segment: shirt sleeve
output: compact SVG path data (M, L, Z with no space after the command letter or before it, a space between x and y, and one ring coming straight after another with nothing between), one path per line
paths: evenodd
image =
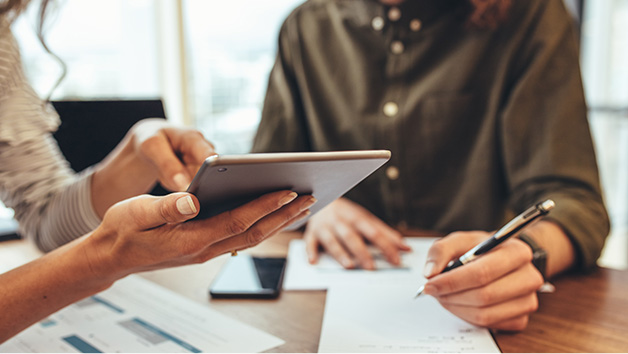
M252 152L261 152L306 151L311 150L309 136L306 124L303 102L299 92L294 66L294 62L300 62L293 57L299 51L297 26L294 19L296 11L286 19L280 31L276 61L270 74L268 86L263 107L261 121L254 140Z
M545 1L530 33L526 33L526 39L513 70L515 80L501 117L501 140L506 177L509 183L511 205L515 212L520 212L530 205L547 198L553 199L557 206L547 217L561 226L571 239L577 251L578 265L582 270L593 266L600 254L609 230L609 219L603 202L596 160L587 118L587 110L584 97L578 59L578 48L574 25L561 2Z
M101 222L91 205L91 172L87 171L79 176L70 169L51 134L58 127L59 121L58 116L51 107L40 99L28 84L23 73L18 47L9 29L4 29L0 37L0 139L0 196L7 207L13 208L22 234L34 241L39 248L47 252L92 230Z

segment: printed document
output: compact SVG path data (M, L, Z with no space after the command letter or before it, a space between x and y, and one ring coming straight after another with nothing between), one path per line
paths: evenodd
M433 297L426 296L413 299L417 288L417 283L407 282L398 284L340 285L335 284L327 292L325 311L319 347L319 352L377 352L381 353L390 352L398 353L412 352L500 353L499 349L487 329L474 326L458 318L443 308Z
M397 267L393 266L385 260L382 254L374 248L371 248L377 270L371 271L358 269L352 270L346 270L334 259L328 253L321 253L317 265L309 265L304 240L291 240L289 247L289 252L287 260L287 266L283 286L283 290L326 290L335 284L381 282L390 282L411 281L418 287L421 281L425 281L422 273L427 251L432 244L437 238L407 238L406 241L413 251L401 254L401 265Z
M115 283L110 289L85 299L65 308L32 326L0 346L0 352L81 352L85 353L112 352L190 353L211 352L261 352L282 344L282 340L255 328L239 322L138 276L132 275Z

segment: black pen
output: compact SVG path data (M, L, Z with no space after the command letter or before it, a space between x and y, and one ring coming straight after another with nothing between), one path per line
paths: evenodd
M493 236L482 242L454 261L453 259L441 273L447 272L472 261L481 255L489 251L510 237L514 235L523 228L539 217L547 214L555 205L554 201L548 199L531 207L516 217L496 232ZM419 297L424 291L424 286L421 286L417 292L415 298Z

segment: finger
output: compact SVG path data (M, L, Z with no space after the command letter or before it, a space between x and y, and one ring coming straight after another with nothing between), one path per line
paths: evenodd
M319 249L319 243L317 239L314 231L308 226L305 231L304 235L304 239L306 248L306 252L308 256L308 260L310 264L316 264L318 261L319 252L318 247Z
M425 286L425 293L429 295L444 295L484 286L523 266L530 264L532 257L530 250L524 244L511 240L504 243L493 250L474 261L445 273L440 274L429 279Z
M513 318L491 325L491 328L494 329L504 331L522 331L526 328L529 321L529 315L524 315Z
M318 233L318 239L324 249L346 269L351 269L355 267L355 263L347 252L338 240L337 236L331 228L324 226L319 228Z
M304 196L299 198L300 199L286 206L262 219L245 232L241 234L225 239L212 245L208 252L209 259L221 254L232 251L245 249L256 245L295 222L308 216L310 212L308 208L312 205L309 201L311 197Z
M111 213L119 213L114 217L119 217L122 221L130 217L132 227L137 230L148 230L166 224L173 224L180 223L195 217L198 213L199 207L199 203L195 196L188 193L174 193L161 197L157 197L144 195L132 198L119 204L121 206L115 208Z
M294 192L290 191L280 191L266 194L233 210L227 211L208 219L201 221L214 237L214 241L218 242L233 236L241 234L247 231L250 227L263 218L285 206L294 202L298 195ZM309 196L305 196L299 199L299 203L286 211L293 211L294 215L298 214L300 210L295 211L294 207L298 209L306 203L312 202L313 197ZM199 236L204 238L204 235Z
M429 278L442 272L442 271L450 261L462 255L466 252L471 249L482 240L488 238L487 233L458 232L454 232L434 242L428 251L425 268L424 269L424 277Z
M484 307L493 305L528 294L535 292L543 285L543 278L532 264L529 263L485 286L480 287L456 293L438 296L439 302L453 305L474 306Z
M381 250L388 262L395 265L399 265L400 261L399 250L407 251L411 248L404 243L401 234L394 230L384 223L377 223L371 220L361 220L356 223L356 227L362 235L374 245Z
M208 141L204 137L200 132L194 130L192 131L187 131L183 133L176 129L167 129L166 133L170 141L173 141L173 145L178 154L179 154L186 165L193 165L200 166L204 161L208 157L216 154L214 146Z
M351 226L344 222L338 222L333 225L333 230L344 247L344 249L356 259L361 268L368 270L374 270L375 268L373 258L365 243L363 238Z
M516 317L525 316L537 310L538 308L538 299L535 292L527 295L502 303L487 307L477 307L454 305L443 303L441 305L450 312L466 321L478 326L493 328L492 327L500 323Z
M159 182L166 188L173 191L185 191L191 181L191 175L177 156L170 142L165 134L159 133L143 141L140 145L140 149L145 158L157 169Z

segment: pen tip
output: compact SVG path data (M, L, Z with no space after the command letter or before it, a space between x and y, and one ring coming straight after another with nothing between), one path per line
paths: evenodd
M424 290L424 289L423 285L417 292L414 297L414 299L415 299L421 296Z

